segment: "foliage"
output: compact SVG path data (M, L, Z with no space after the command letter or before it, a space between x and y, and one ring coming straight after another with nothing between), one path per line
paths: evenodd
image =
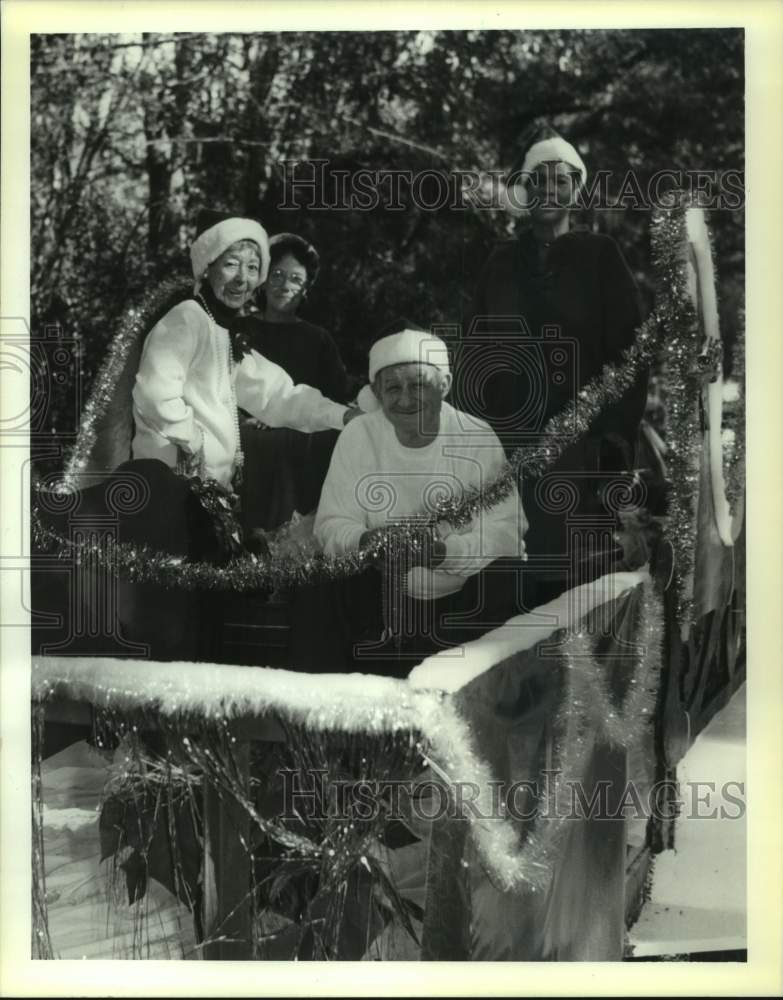
M136 295L172 274L188 272L187 245L197 211L205 205L258 216L270 232L293 230L311 239L322 253L323 269L303 315L332 329L351 369L361 373L367 337L398 314L424 322L460 323L490 245L510 232L509 217L497 209L416 208L403 185L403 210L283 209L285 161L328 159L326 197L332 203L340 171L390 171L507 170L517 155L520 133L546 118L579 147L590 169L612 170L611 193L631 167L643 185L659 169L743 170L743 33L736 29L586 31L297 32L253 34L36 35L32 40L32 276L33 333L55 323L82 344L82 392L87 388L124 310ZM712 213L724 335L731 345L743 291L743 214L725 210ZM647 211L593 212L588 223L618 238L650 307L652 296ZM61 387L62 402L51 410L53 427L74 386Z

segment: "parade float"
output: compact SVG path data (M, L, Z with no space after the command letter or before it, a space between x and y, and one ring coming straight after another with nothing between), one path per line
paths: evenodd
M359 674L305 674L286 661L286 590L359 572L367 555L328 558L317 550L301 522L273 535L263 555L238 552L226 563L198 562L117 540L117 516L140 500L132 483L111 481L112 456L100 453L112 402L172 288L159 289L127 314L85 405L79 436L63 472L38 480L33 491L33 956L243 959L618 960L653 875L654 854L673 847L676 762L744 677L744 437L741 335L733 367L736 393L726 392L710 242L703 210L675 195L653 216L651 239L657 303L619 365L609 366L549 425L538 443L518 448L500 477L480 492L442 504L437 516L456 524L506 496L519 475L534 477L569 519L569 490L547 473L556 458L651 365L659 367L666 412L662 433L646 428L651 467L606 484L606 518L590 525L607 555L606 572L473 641L426 658L404 680ZM143 585L212 595L222 603L222 632L215 662L153 662L112 628L118 587ZM231 535L231 509L206 483L188 485L221 530ZM58 616L34 599L56 575L69 595L67 613ZM107 501L103 520L79 516L82 492L102 483ZM601 817L573 807L603 793ZM400 787L418 806L397 808L387 793ZM280 783L308 776L287 788L289 809L280 811ZM396 544L416 543L404 528L392 528ZM356 792L373 785L372 808ZM629 815L644 834L629 839ZM76 759L61 748L78 741ZM79 877L64 883L69 864Z

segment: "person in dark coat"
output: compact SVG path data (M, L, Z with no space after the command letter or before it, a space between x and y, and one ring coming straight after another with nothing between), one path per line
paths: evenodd
M346 402L350 389L350 382L335 341L327 330L300 317L298 312L317 279L320 268L320 260L316 249L304 239L292 233L280 233L270 239L270 270L263 288L264 303L261 310L243 317L236 326L237 333L245 338L251 347L286 370L293 380L318 387L325 396L340 402Z
M456 396L463 408L489 421L510 456L518 446L541 441L543 428L573 399L579 404L579 392L609 364L616 365L632 342L642 319L637 287L619 248L610 236L572 227L572 212L580 186L586 181L586 168L577 151L553 130L545 129L526 145L508 180L507 199L510 210L526 219L515 238L496 245L480 274L471 317L465 325L456 381ZM610 406L538 481L525 475L520 489L530 524L528 535L528 606L543 603L567 587L607 569L605 543L588 558L575 547L586 536L575 532L574 517L607 519L604 491L612 477L634 469L637 434L646 405L647 379L645 374L619 402Z
M296 383L302 382L317 387L329 398L344 403L350 398L352 385L334 339L326 329L301 318L298 311L318 277L320 262L316 249L304 239L293 233L280 233L270 239L271 264L268 277L262 289L262 309L239 319L233 332L240 349L254 349L283 368ZM266 430L256 421L246 421L241 430L244 451L249 456L248 467L264 471L247 477L243 489L243 512L246 532L256 528L273 529L290 519L294 510L303 513L315 510L337 436L329 431L308 435L282 429Z

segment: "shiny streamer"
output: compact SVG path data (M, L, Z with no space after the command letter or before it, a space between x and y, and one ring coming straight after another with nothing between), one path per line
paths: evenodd
M149 332L151 320L174 295L184 289L182 278L173 278L165 281L144 295L138 303L127 310L113 339L107 355L93 381L91 391L81 416L79 432L73 448L69 456L60 482L55 488L56 492L69 493L78 490L81 475L86 471L95 446L100 424L115 396L116 386L124 370L130 355L141 339Z
M655 352L657 327L666 317L660 309L641 326L635 344L625 352L625 362L618 367L606 365L601 376L581 390L577 415L573 403L548 423L541 445L520 446L495 480L480 490L467 491L462 497L441 500L434 511L415 519L415 523L392 526L377 535L367 548L338 557L328 557L307 547L298 559L289 549L284 559L262 559L250 554L223 566L195 562L140 546L119 543L106 553L98 544L72 542L43 523L36 503L31 510L32 535L36 546L65 558L90 559L135 582L150 582L166 587L189 590L209 589L246 591L292 587L350 576L361 572L381 558L386 550L405 546L415 555L422 546L422 525L432 526L444 519L457 528L506 499L517 486L519 475L540 476L566 449L588 431L591 424L606 407L619 400L651 362ZM72 460L64 483L72 483L78 471ZM93 428L98 416L92 414L88 425Z
M670 321L661 339L660 356L663 363L663 383L665 395L667 458L670 486L666 535L671 541L675 555L674 574L677 598L677 618L683 628L690 625L693 613L693 577L696 547L697 515L703 436L700 420L700 400L706 365L701 356L699 317L689 291L689 247L684 214L691 202L683 193L671 192L668 198L682 210L679 214L663 213L653 218L658 237L671 246L672 252L659 256L658 287L666 302Z
M640 656L631 676L623 705L618 707L608 689L604 668L597 657L585 648L582 638L577 645L577 651L586 665L584 673L590 693L590 704L594 719L599 729L610 742L617 746L629 748L636 735L635 726L651 720L654 713L663 659L662 645L664 635L662 603L650 582L642 592L640 618L632 640L641 646Z
M688 248L685 213L691 203L687 194L671 192L666 206L653 214L651 238L658 293L656 307L617 366L606 365L600 375L580 390L578 403L570 403L547 424L540 443L522 446L513 454L497 478L485 488L442 500L434 511L410 525L394 525L376 536L366 549L331 558L304 545L300 554L288 549L282 558L243 555L222 566L187 560L141 546L120 543L106 550L93 541L76 544L44 524L34 503L30 525L36 547L79 562L86 557L121 577L178 589L252 591L260 589L283 589L345 578L362 572L391 549L406 546L415 554L421 545L421 525L446 520L457 528L504 500L516 488L520 474L537 478L560 457L563 451L588 432L595 419L609 406L619 400L658 355L664 360L668 415L667 438L671 476L668 535L674 547L680 621L688 622L692 614L691 584L694 562L700 455L699 395L704 373L700 357L698 318L688 291ZM142 336L153 313L179 285L174 280L146 298L139 309L129 311L97 380L84 414L79 437L66 469L62 489L73 489L91 454L98 425L111 397L112 389L132 346Z
M732 433L733 438L725 456L726 470L726 495L735 517L741 503L745 488L745 330L744 310L741 315L738 336L733 355L732 378L737 381L739 398L730 405L730 417L725 422ZM728 409L724 403L724 414Z
M598 741L607 740L621 748L630 749L642 738L646 727L652 724L658 692L662 655L662 603L651 579L641 586L639 623L632 638L640 647L631 672L626 696L622 704L616 705L607 688L606 667L596 650L598 639L587 632L585 620L567 633L564 643L564 690L555 721L554 771L567 779L557 782L551 800L542 804L547 815L536 817L521 849L509 850L507 831L484 826L477 831L476 842L485 865L504 888L527 887L537 891L545 891L561 858L562 839L574 810L574 785L583 785L592 752Z

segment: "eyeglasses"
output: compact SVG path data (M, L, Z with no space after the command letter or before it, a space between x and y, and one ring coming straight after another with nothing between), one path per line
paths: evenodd
M281 286L288 282L296 288L300 290L304 288L307 283L307 278L298 274L290 274L279 268L274 268L269 273L268 279L269 283L275 286Z

